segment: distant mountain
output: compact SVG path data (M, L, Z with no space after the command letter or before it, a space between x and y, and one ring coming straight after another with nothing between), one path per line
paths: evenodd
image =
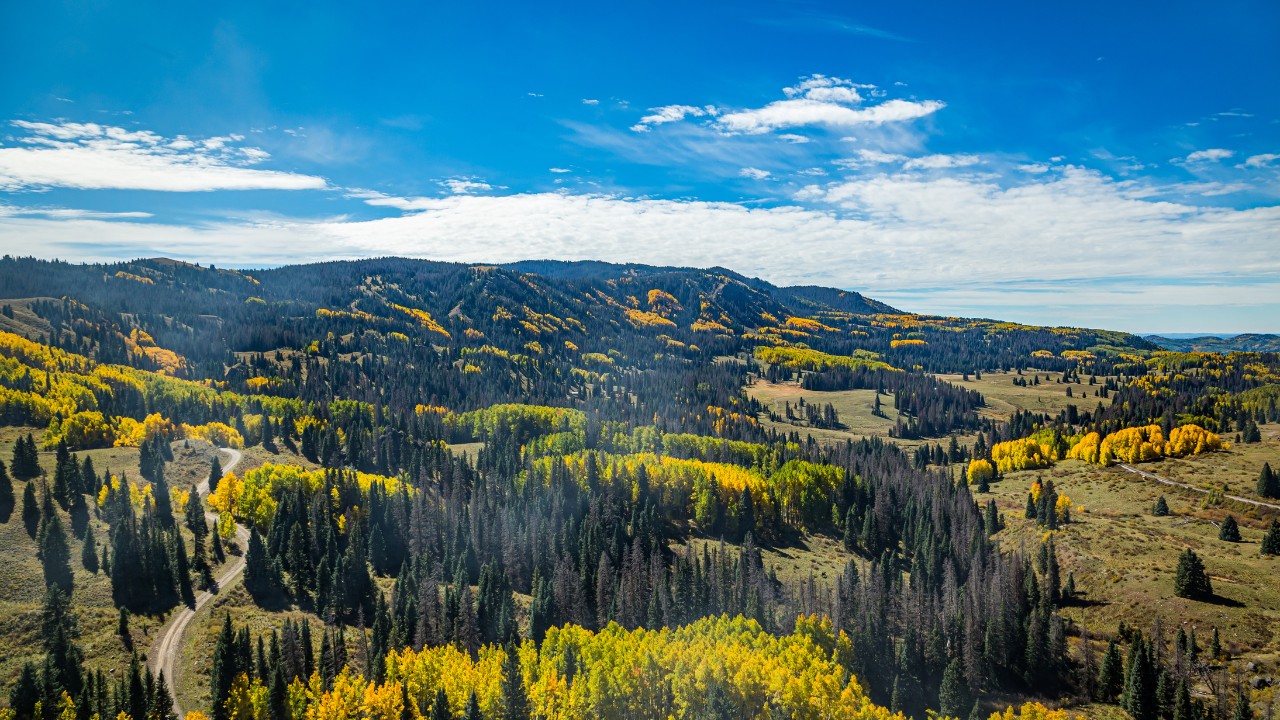
M1226 353L1239 351L1248 352L1280 352L1280 336L1273 334L1242 334L1228 337L1224 337L1208 335L1195 337L1172 337L1156 335L1144 335L1145 339L1168 350L1183 352L1211 352Z

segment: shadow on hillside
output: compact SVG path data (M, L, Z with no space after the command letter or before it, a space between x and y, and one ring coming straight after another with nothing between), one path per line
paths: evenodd
M1245 607L1245 604L1239 601L1219 595L1215 594L1202 598L1202 601L1206 603L1225 607L1240 608Z

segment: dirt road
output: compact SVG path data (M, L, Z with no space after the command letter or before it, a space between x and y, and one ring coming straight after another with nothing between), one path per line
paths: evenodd
M1209 491L1195 486L1161 477L1120 462L1119 467L1129 472L1167 485L1181 488L1208 495ZM1280 505L1268 503L1224 493L1223 497L1233 501L1270 509L1280 510Z
M219 589L228 585L244 570L245 560L242 554L234 557L223 568L210 591L202 592L197 595L194 608L184 607L167 623L148 653L153 672L163 673L172 695L174 712L180 718L185 716L176 699L179 667L178 662L187 629L199 610L214 598ZM225 448L219 451L230 456L229 461L223 465L224 472L231 471L242 458L241 451ZM242 526L237 524L235 534L236 541L242 549L248 546L249 532ZM207 478L196 486L201 498L209 494ZM215 513L206 513L206 518L211 521L218 519ZM199 500L193 497L191 501Z

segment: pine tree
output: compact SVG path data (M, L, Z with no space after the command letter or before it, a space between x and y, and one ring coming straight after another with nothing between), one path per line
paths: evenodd
M477 696L473 689L469 695L463 714L463 720L484 720L483 716L480 709ZM1242 720L1251 720L1251 718L1245 718ZM1233 720L1241 720L1239 717Z
M453 720L454 716L449 706L449 702L448 697L443 687L439 687L430 712L430 720Z
M97 574L99 567L99 562L95 537L92 530L88 530L85 535L82 545L81 559L83 567L91 573Z
M155 502L155 513L164 528L173 527L174 522L170 490L165 477L163 459L158 459L154 470L152 484L153 495Z
M963 665L959 657L951 660L944 672L939 692L939 713L951 717L959 717L970 709L974 699L964 675Z
M224 474L216 452L211 461L210 471L208 477L208 491L210 495L216 492L218 484Z
M1028 492L1026 507L1024 515L1025 519L1037 519L1037 506L1034 498L1032 494Z
M1175 692L1172 713L1172 720L1195 720L1197 714L1193 705L1186 678L1179 678Z
M23 521L29 536L35 538L38 526L41 520L41 509L35 492L34 483L28 482L23 493L23 506L22 513Z
M1116 642L1113 638L1109 643L1100 665L1097 683L1099 698L1106 702L1111 702L1120 694L1124 684L1124 671L1121 656Z
M1170 509L1167 503L1165 496L1160 495L1153 507L1152 515L1159 517L1168 516L1170 513Z
M150 710L147 716L147 720L178 720L177 716L174 711L174 702L162 669L156 678Z
M1221 524L1219 531L1219 539L1223 541L1237 543L1242 541L1237 522L1233 516L1228 514Z
M1280 523L1274 517L1271 522L1268 530L1262 541L1260 551L1262 555L1280 555Z
M7 523L15 506L15 496L12 481L3 462L0 462L0 522Z
M1131 644L1126 670L1124 692L1121 705L1133 716L1134 720L1155 720L1157 714L1155 670L1152 661L1149 643L1140 637Z
M54 511L42 518L38 534L38 556L41 562L46 586L56 586L69 596L73 589L73 575L70 563L70 547L59 515Z
M274 591L278 583L274 580L273 565L261 536L255 527L251 527L251 532L246 557L244 580L245 587L256 600L260 600L264 596Z
M10 690L9 699L9 708L20 718L29 718L34 715L35 707L41 697L41 685L36 667L28 661L23 666L15 686Z
M1221 657L1223 653L1218 629L1214 626L1209 649L1209 654L1211 658L1216 659Z
M22 480L30 480L39 476L42 470L39 464L38 453L32 436L29 432L25 437L20 437L14 446L10 470L15 478Z
M1280 473L1274 472L1268 463L1264 463L1257 484L1257 492L1259 496L1266 498L1280 498Z
M1201 599L1209 597L1213 594L1211 582L1206 572L1202 561L1189 547L1180 554L1175 576L1174 591L1177 596L1193 599Z
M502 691L503 697L503 711L502 720L530 720L530 711L528 698L525 690L522 672L518 655L518 650L515 645L509 645L506 650L506 654L503 665Z
M211 665L210 691L213 707L212 720L230 720L230 714L226 706L235 678L241 670L237 650L236 634L232 626L229 613L224 617L224 624L217 638Z

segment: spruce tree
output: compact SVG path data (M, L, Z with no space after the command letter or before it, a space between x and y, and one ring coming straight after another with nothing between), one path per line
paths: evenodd
M225 616L223 626L217 638L211 664L210 690L213 709L211 716L213 720L229 720L230 714L226 706L235 678L240 672L239 661L237 654L235 631L232 627L229 612Z
M1194 551L1189 548L1181 553L1175 575L1174 589L1176 596L1193 599L1203 599L1213 595L1212 586L1202 561Z
M1156 677L1148 642L1139 636L1131 645L1126 670L1122 706L1133 716L1134 720L1155 720L1158 710L1156 699Z
M208 479L208 491L211 495L216 492L218 484L224 474L216 452L211 461Z
M264 596L274 591L277 586L273 573L274 568L261 536L255 527L251 527L251 532L246 557L244 580L245 587L255 599L260 601Z
M1172 720L1195 720L1197 714L1193 705L1186 678L1182 677L1178 681L1174 696L1172 711Z
M1113 638L1108 644L1100 665L1097 685L1099 698L1106 702L1111 702L1119 695L1123 688L1124 682L1124 668L1117 643Z
M60 518L56 511L42 518L38 534L38 556L41 562L46 586L55 586L69 596L73 589L73 575L70 563L70 547Z
M86 531L82 546L81 559L83 567L91 573L97 574L99 567L99 561L95 537L91 529Z
M503 697L503 715L501 720L530 720L530 711L528 698L525 690L522 671L519 660L517 647L513 644L507 647L503 667L502 691Z
M1237 543L1242 541L1237 522L1233 516L1228 514L1221 524L1219 531L1219 539L1223 541Z
M34 487L34 483L28 482L23 493L23 502L22 515L24 524L27 532L30 537L35 538L38 526L41 520L41 511Z
M453 720L454 717L449 705L448 697L443 687L439 687L430 712L430 720Z
M12 480L9 475L3 462L0 460L0 522L7 523L15 506L15 497Z
M473 689L469 695L463 714L463 720L484 720L479 705L477 695ZM1251 718L1246 718L1242 720L1251 720ZM1233 720L1241 720L1239 717Z
M943 715L951 717L959 717L970 710L974 699L964 675L963 665L959 657L951 660L944 672L939 692L939 712Z
M1271 522L1268 530L1262 541L1260 551L1262 555L1280 555L1280 523L1274 517Z
M10 690L9 699L9 708L20 718L31 718L34 714L36 704L41 700L41 685L38 673L34 664L27 662L23 666L15 686Z
M1152 514L1157 517L1169 516L1170 512L1170 509L1167 503L1165 496L1161 495L1157 500L1153 508Z

